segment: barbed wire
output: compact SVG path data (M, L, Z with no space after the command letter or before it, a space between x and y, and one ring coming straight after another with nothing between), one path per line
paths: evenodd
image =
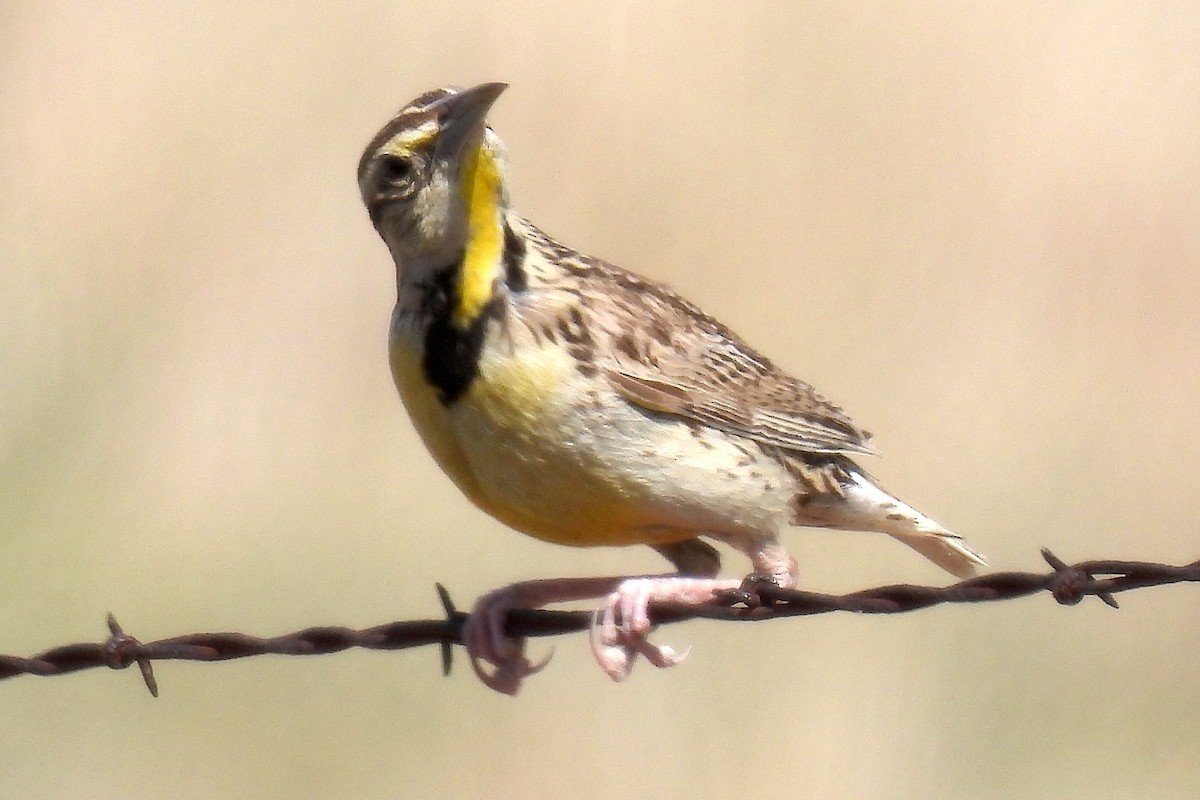
M903 613L948 603L973 603L1011 600L1047 590L1061 605L1075 605L1092 594L1117 609L1115 594L1134 589L1185 582L1200 582L1200 560L1184 566L1135 561L1093 560L1069 566L1044 548L1041 553L1052 569L1047 573L997 572L941 587L900 584L835 595L781 588L749 577L740 590L710 604L694 607L663 605L651 607L651 619L656 626L699 618L723 620L752 621L844 611L865 614ZM440 647L443 673L450 674L453 646L461 643L461 632L468 615L458 610L444 587L436 584L446 617L439 619L399 621L363 629L334 626L312 627L268 639L240 633L197 633L144 643L124 632L111 613L108 617L109 638L102 643L80 643L56 647L29 658L0 655L0 681L20 675L55 676L100 667L122 670L136 663L151 695L159 696L151 662L166 660L213 662L263 655L320 655L355 648L399 650L436 644ZM512 637L543 637L587 630L592 623L591 611L512 610L505 628Z

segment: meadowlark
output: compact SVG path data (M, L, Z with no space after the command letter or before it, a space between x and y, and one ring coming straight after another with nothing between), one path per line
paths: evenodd
M470 616L463 637L475 670L487 685L510 694L543 665L526 658L524 642L505 635L506 611L564 601L602 598L591 632L592 653L613 679L625 678L639 654L660 668L680 662L682 655L648 640L650 603L704 604L742 582L717 579L720 558L710 539L746 553L756 573L788 588L796 583L796 565L778 538L789 524L888 533L960 578L986 562L956 535L884 491L850 456L873 454L868 434L807 384L788 375L720 323L664 286L568 247L522 218L510 207L506 149L484 119L507 85L490 82L468 89L436 89L409 102L368 144L358 165L358 182L370 219L395 259L398 292L388 337L392 375L415 427L439 466L474 504L510 527L547 542L576 546L650 545L677 569L672 575L524 581L482 596Z

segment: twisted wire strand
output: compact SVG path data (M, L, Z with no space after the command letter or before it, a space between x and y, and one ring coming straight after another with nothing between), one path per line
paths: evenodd
M1068 565L1043 548L1042 555L1052 569L1048 573L996 572L943 587L900 584L835 595L781 588L749 577L740 590L707 605L695 607L653 606L650 618L657 626L696 618L751 621L843 611L865 614L903 613L948 603L973 603L1009 600L1047 591L1062 605L1075 605L1092 594L1116 609L1115 593L1183 582L1200 582L1200 561L1181 566L1135 561L1095 560ZM56 647L29 658L0 655L0 680L22 675L55 676L100 667L123 670L137 663L146 687L157 698L159 689L152 668L153 661L178 660L209 662L272 654L297 656L327 654L357 647L378 650L398 650L438 644L444 673L450 673L453 645L461 643L461 630L468 615L457 610L444 586L436 585L446 616L442 619L398 621L363 629L334 626L312 627L279 636L263 638L235 632L196 633L144 643L124 632L112 614L108 615L109 638L101 643L79 643ZM514 610L509 613L506 629L513 636L544 637L586 630L591 624L591 611Z

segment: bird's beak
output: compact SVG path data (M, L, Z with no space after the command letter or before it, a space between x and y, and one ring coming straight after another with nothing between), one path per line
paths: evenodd
M445 98L439 102L437 111L441 117L440 130L435 146L435 157L440 160L453 163L463 154L469 142L478 141L484 130L484 120L491 106L508 85L494 82L481 84Z

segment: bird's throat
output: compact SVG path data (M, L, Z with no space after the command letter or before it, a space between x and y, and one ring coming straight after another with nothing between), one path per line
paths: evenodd
M504 234L501 204L501 177L496 159L482 142L466 155L462 167L460 188L467 213L468 236L459 272L455 304L452 310L452 321L461 329L465 330L482 314L494 291L495 282L503 269Z

